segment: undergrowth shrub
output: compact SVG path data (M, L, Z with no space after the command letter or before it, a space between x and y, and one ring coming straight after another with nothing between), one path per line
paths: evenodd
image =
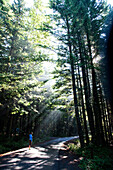
M80 165L79 165L81 169L86 170L105 170L110 169L108 170L113 170L113 155L112 150L113 148L111 147L104 147L100 146L98 147L94 145L90 145L84 148L77 147L79 146L74 144L75 143L70 143L69 145L69 149L73 152L77 154L82 157L82 160L80 161Z
M17 137L19 136L8 138L4 136L1 136L0 139L0 154L10 151L17 149L19 149L23 147L28 146L28 139L25 137Z

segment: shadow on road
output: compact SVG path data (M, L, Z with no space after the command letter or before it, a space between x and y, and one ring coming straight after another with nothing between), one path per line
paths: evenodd
M30 150L27 148L22 151L20 151L15 153L9 154L11 155L4 156L1 158L0 159L0 169L6 169L4 170L9 169L44 169L51 168L53 165L54 164L53 159L56 159L52 157L54 157L54 152L57 152L57 149L55 149L50 146L48 147L50 148L44 147L39 147L31 148Z
M47 142L42 145L34 147L31 147L30 151L29 148L25 148L12 152L9 154L3 155L5 156L0 157L0 169L4 170L17 169L27 169L27 170L31 169L35 169L52 170L58 170L60 169L59 165L59 161L58 154L59 150L64 142L67 140L69 140L69 138L64 140L64 138L59 138L59 139Z

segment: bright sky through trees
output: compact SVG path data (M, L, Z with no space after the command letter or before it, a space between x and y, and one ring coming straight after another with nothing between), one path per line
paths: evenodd
M28 0L30 1L26 0L25 0L27 8L28 7L29 7L33 5L33 0ZM45 5L48 4L49 0L42 0L42 1Z
M30 1L26 0L25 0L26 4L26 7L30 7L33 6L33 0L28 0ZM49 0L42 0L42 1L45 5L48 4ZM11 4L13 1L14 0L10 0Z
M27 7L28 7L32 6L33 2L33 0L28 0L30 1L26 0L25 0L26 2ZM111 4L113 7L113 0L107 0L108 4ZM49 2L49 0L41 0L44 1L44 4ZM10 0L12 1L14 0Z
M107 0L108 4L111 4L113 7L113 0Z
M31 7L33 4L33 0L28 0L30 1L26 0L25 0L26 4L26 7ZM107 0L108 4L111 4L113 7L113 0ZM45 3L43 4L46 4L50 1L48 0L41 0ZM13 0L10 0L10 2L13 2Z

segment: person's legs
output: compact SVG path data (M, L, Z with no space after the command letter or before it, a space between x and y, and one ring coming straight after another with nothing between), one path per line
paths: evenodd
M31 146L31 140L29 140L29 150Z

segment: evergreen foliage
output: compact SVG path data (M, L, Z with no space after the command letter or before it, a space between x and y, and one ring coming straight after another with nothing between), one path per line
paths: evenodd
M105 96L105 92L100 77L101 73L99 64L97 60L100 56L100 38L103 42L103 36L108 28L105 20L110 10L104 0L97 1L93 0L50 0L50 8L54 11L49 15L45 12L45 8L40 0L34 0L34 6L26 9L24 0L18 0L9 5L8 1L2 0L0 3L0 84L0 133L9 137L19 135L27 135L29 131L33 131L36 138L41 138L45 136L69 136L79 134L81 147L84 147L90 143L97 145L110 145L112 140L112 118L111 103ZM52 72L53 68L46 69L44 62L47 64L51 62L54 67L54 71ZM54 85L52 88L50 77L53 77ZM110 20L112 23L112 11ZM53 52L57 52L57 58L55 55Z

